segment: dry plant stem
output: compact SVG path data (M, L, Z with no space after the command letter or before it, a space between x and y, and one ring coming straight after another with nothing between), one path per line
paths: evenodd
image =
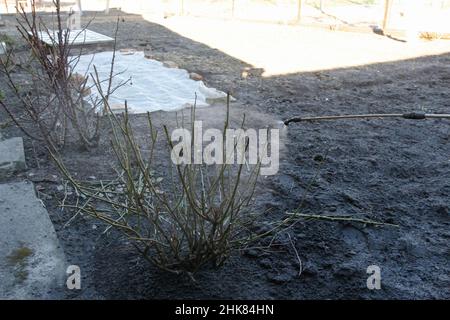
M302 273L303 269L303 266L302 261L299 254L294 242L293 241L290 235L291 234L288 234L289 240L291 244L297 259L299 263L299 268L298 277L300 277Z
M399 225L395 224L379 222L377 221L354 218L346 216L337 216L317 215L311 214L291 213L287 213L287 215L289 215L295 218L314 219L319 220L334 221L355 222L364 224L369 225L380 226L384 226L399 227Z

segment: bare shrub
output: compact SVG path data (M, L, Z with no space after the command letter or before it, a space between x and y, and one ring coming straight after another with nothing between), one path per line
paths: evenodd
M251 239L247 227L258 217L251 213L250 209L260 168L259 164L248 168L243 165L218 164L209 166L201 164L170 164L169 174L164 179L155 177L156 165L153 159L158 133L153 124L150 113L147 114L149 140L148 145L140 146L132 129L127 110L123 116L108 114L112 131L112 147L118 163L116 179L107 183L88 184L75 180L59 158L54 156L58 166L79 194L83 194L87 201L72 206L78 210L104 222L111 228L118 230L129 239L144 257L159 268L176 273L185 272L191 275L208 262L218 266L223 263L232 251L243 247ZM169 157L174 147L166 127L164 125L164 145ZM224 129L228 128L228 117L224 121Z
M36 2L32 0L31 13L26 13L23 8L19 8L18 23L17 28L26 44L31 50L31 54L16 54L14 49L8 50L6 57L0 60L0 70L4 75L15 102L7 101L4 98L0 99L0 104L17 126L26 134L34 139L44 141L50 149L56 150L64 146L68 137L73 135L80 145L86 148L96 147L100 136L98 110L99 102L86 99L91 89L87 86L88 74L78 74L73 71L83 51L83 45L74 49L73 45L74 39L83 37L86 27L72 35L73 31L65 27L65 21L61 8L60 0L53 0L55 12L52 16L51 29L36 12ZM46 44L40 40L41 35L50 38L51 45ZM111 78L105 80L111 82L113 76L111 71ZM113 70L113 61L111 66Z

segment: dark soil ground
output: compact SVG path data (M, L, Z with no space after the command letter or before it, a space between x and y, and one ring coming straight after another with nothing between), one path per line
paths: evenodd
M267 212L264 218L271 222L285 217L285 213L296 209L303 200L301 211L308 214L343 215L395 224L400 227L383 226L379 227L351 222L335 222L312 220L301 220L274 240L275 245L269 250L247 250L234 254L220 270L206 268L196 275L196 283L186 276L176 276L158 270L135 253L128 242L112 233L104 235L102 225L85 216L79 216L64 227L74 212L59 207L64 195L60 176L50 161L43 147L25 138L28 172L15 176L15 180L28 179L34 181L48 210L69 262L80 266L82 273L82 291L67 292L67 298L84 299L182 299L186 298L269 299L395 299L450 298L449 232L450 160L449 122L442 120L411 121L374 119L366 120L293 124L282 131L282 149L279 174L261 179L257 195L255 211ZM237 101L233 106L233 120L245 113L250 116L248 126L276 125L281 120L298 115L404 112L424 109L431 113L450 113L450 54L329 71L295 74L262 78L260 70L253 70L249 78L241 79L242 69L250 66L219 51L180 36L159 25L144 21L139 16L125 15L119 34L119 47L141 49L150 46L156 59L176 61L180 67L203 75L207 85L224 91L231 90ZM80 179L99 179L111 177L111 155L105 147L83 153L75 144L63 150L63 158ZM381 268L382 290L367 290L368 265L377 265ZM95 19L90 28L112 36L115 23L113 16ZM217 124L225 108L219 105L199 111L199 117ZM154 115L157 126L174 123L175 114L158 112ZM18 129L10 127L3 131L4 136L20 136ZM133 121L137 129L143 126L143 116L134 116ZM299 277L299 265L293 245L301 258L303 269ZM162 177L166 168L162 166L156 169ZM8 25L13 23L11 17L6 17Z

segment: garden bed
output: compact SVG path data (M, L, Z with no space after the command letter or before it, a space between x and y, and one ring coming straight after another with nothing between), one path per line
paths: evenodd
M296 299L379 298L385 299L430 298L450 298L449 230L450 161L449 122L441 121L371 120L294 124L283 130L279 173L272 177L262 178L258 188L255 210L264 213L266 221L275 221L301 205L301 213L350 216L399 225L377 227L351 222L346 223L314 220L302 220L277 237L269 250L249 249L235 255L219 270L207 267L196 275L196 282L184 275L177 276L158 270L134 252L132 245L112 232L103 234L104 226L89 217L79 215L72 219L74 211L60 209L61 202L69 203L76 197L65 186L43 147L25 138L28 171L13 180L34 180L39 195L46 205L69 263L81 266L82 291L67 291L67 298L155 299L160 298ZM324 71L298 73L261 78L261 71L218 50L182 37L160 25L144 21L139 16L125 15L118 36L120 48L139 49L150 46L155 59L175 61L183 69L203 75L208 86L224 91L230 90L237 100L232 106L235 122L244 113L249 115L248 126L263 127L300 114L314 115L364 113L405 112L425 108L430 113L448 113L450 109L450 53L414 59ZM102 141L99 147L90 151L82 151L75 145L68 145L61 154L78 179L93 181L112 177L109 141ZM116 18L112 14L95 19L89 29L113 36ZM380 265L382 274L382 289L371 291L366 286L368 265ZM219 104L199 111L198 116L217 128L225 106ZM175 126L175 113L155 112L153 116L157 129L164 125ZM157 175L164 178L168 167L160 147L160 164L156 169ZM135 132L144 127L146 119L144 115L132 115ZM20 131L10 126L3 131L3 135L9 137L20 135ZM299 276L299 261L296 251L300 257L302 272ZM242 77L243 69L250 76ZM1 122L7 118L2 112ZM263 239L259 246L268 244Z

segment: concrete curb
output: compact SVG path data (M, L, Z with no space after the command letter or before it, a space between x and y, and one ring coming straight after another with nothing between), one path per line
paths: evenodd
M21 137L13 138L1 141L0 138L0 179L4 179L9 177L15 172L19 171L26 170L25 154L24 153L23 139Z

